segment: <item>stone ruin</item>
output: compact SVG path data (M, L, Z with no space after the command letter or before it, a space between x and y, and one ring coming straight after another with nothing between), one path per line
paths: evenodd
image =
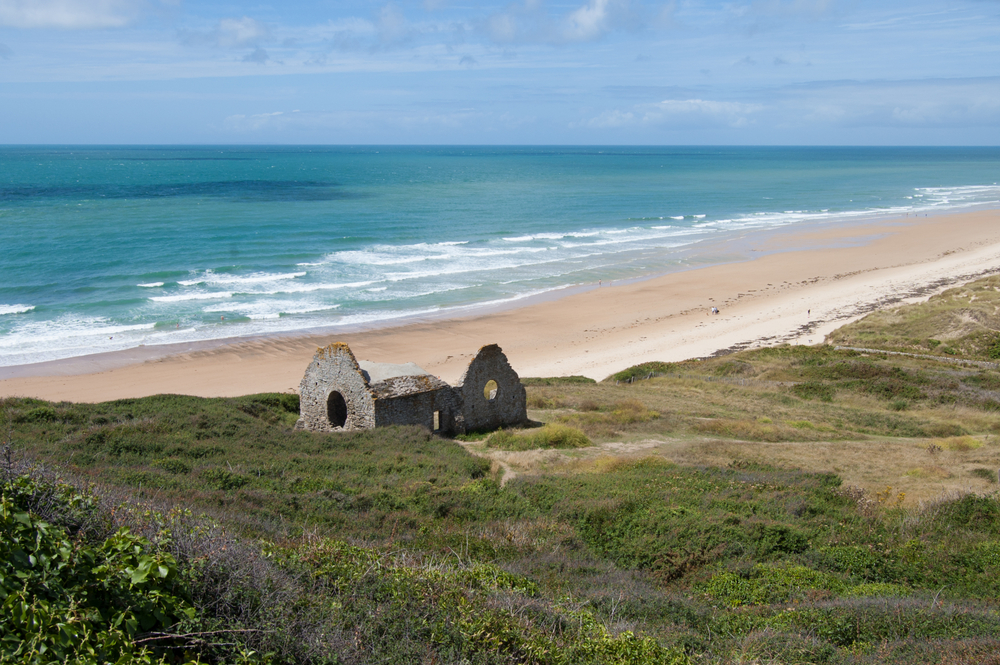
M367 429L390 425L422 425L432 431L451 436L467 432L522 425L527 422L525 389L499 346L493 344L481 347L455 387L429 374L413 363L393 364L358 361L345 343L334 343L317 351L300 384L300 416L295 429L330 432Z

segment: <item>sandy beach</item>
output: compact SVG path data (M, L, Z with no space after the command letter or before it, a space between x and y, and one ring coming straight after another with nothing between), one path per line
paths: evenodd
M170 349L164 358L135 351L0 369L0 395L91 402L163 393L226 396L272 391L294 392L316 348L334 341L348 342L358 358L386 362L413 362L448 381L456 380L480 345L499 343L521 376L583 375L599 380L616 371L649 360L674 361L738 349L782 343L819 344L830 331L877 308L922 299L951 286L1000 271L1000 210L990 210L943 216L874 221L821 229L791 228L746 234L737 253L747 259L627 283L606 283L520 308L453 319L420 321L396 327L344 334L303 335L232 341L212 348Z

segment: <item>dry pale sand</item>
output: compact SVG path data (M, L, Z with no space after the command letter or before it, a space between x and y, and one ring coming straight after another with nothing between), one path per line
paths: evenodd
M740 242L744 261L694 269L632 283L608 285L507 311L340 335L278 337L245 341L143 361L137 352L1 369L0 396L31 396L45 399L92 402L162 393L227 396L259 392L295 390L316 348L334 341L347 341L359 358L385 362L414 362L450 382L458 378L476 349L487 343L499 343L521 376L585 375L597 379L637 363L655 360L671 361L710 355L721 350L779 343L818 343L832 330L878 307L923 298L946 287L1000 271L1000 210L913 219L884 220L814 231L791 229L747 234ZM713 305L721 309L718 315L707 314Z

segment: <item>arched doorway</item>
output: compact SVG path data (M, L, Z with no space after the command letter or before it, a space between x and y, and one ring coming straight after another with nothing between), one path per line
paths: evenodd
M330 424L335 427L344 427L347 419L347 406L345 401L340 392L334 391L329 394L327 401L327 414Z

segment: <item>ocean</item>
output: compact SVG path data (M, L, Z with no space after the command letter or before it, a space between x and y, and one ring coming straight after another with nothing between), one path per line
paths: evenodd
M753 229L852 222L873 218L1000 207L1000 148L560 147L0 146L0 367L152 345L309 330L382 325L411 316L451 316L517 301L568 287L641 277L723 260L708 249Z

